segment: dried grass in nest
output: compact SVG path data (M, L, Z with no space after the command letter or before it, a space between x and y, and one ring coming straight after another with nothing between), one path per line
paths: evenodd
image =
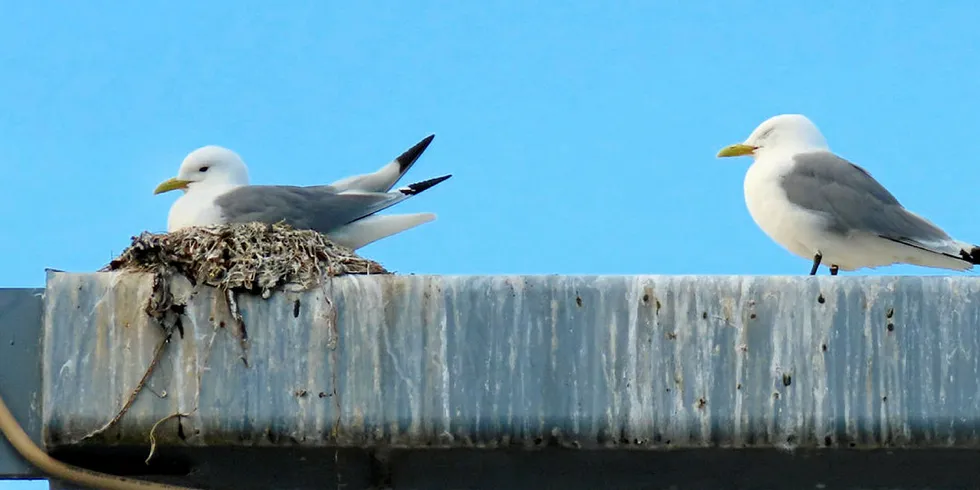
M195 284L205 284L226 290L259 293L266 298L278 287L288 284L307 289L317 286L325 276L337 276L353 274L390 274L379 263L358 256L352 250L334 243L319 233L309 230L296 230L284 224L247 223L194 228L187 228L166 234L156 234L145 232L134 238L132 244L103 271L126 270L152 272L169 276L174 273L182 274Z
M108 423L84 436L82 440L99 436L116 424L131 407L160 360L175 331L183 337L182 316L186 307L174 297L170 287L172 278L179 273L195 284L214 286L223 291L232 319L237 323L242 351L242 360L247 367L248 335L235 298L235 292L259 293L266 298L277 288L288 285L304 290L318 286L324 277L354 274L391 274L378 263L358 256L350 249L337 245L319 233L308 230L296 230L284 224L247 223L183 229L166 234L143 233L132 240L132 244L118 257L110 262L102 271L128 270L153 273L152 291L144 311L161 325L164 335L141 379L119 411ZM154 430L162 421L191 415L175 412L154 424ZM149 461L156 445L151 429L151 447Z

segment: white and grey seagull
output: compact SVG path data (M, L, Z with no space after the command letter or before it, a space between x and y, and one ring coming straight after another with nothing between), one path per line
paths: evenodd
M935 268L967 271L980 262L980 247L953 238L933 223L903 207L897 199L864 169L832 153L824 137L815 125L803 115L786 114L770 118L757 127L744 142L723 148L717 157L751 156L755 159L746 174L744 182L745 202L754 221L770 238L796 255L812 261L810 275L815 275L821 263L829 265L831 273L903 263Z
M194 150L183 160L176 177L166 180L155 189L154 195L180 189L185 193L173 203L168 215L168 232L188 227L251 222L274 223L282 221L297 229L311 229L325 235L336 243L355 250L378 240L434 220L436 216L432 213L381 215L377 213L422 192L452 176L447 175L411 184L391 191L395 184L414 163L434 137L429 136L374 173L348 177L329 185L307 186L249 185L248 168L238 154L226 148L210 145Z

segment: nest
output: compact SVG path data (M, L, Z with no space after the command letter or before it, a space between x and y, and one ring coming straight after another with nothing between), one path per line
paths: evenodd
M133 239L132 244L118 257L110 262L102 271L128 270L146 272L168 276L179 273L195 284L205 284L226 290L259 293L266 298L274 289L288 284L307 289L317 286L325 276L337 276L353 274L390 274L379 263L357 256L352 250L334 243L321 234L311 230L296 230L285 224L246 223L205 227L186 228L165 234L144 233Z
M187 228L164 234L143 233L132 239L132 244L101 271L125 270L153 274L152 291L145 306L145 312L163 328L164 336L156 348L149 366L121 409L107 424L84 436L82 440L98 436L116 424L130 408L150 377L175 331L184 337L182 319L186 298L176 299L170 287L174 276L183 274L191 283L216 287L223 293L231 318L236 325L242 351L241 360L248 366L248 334L235 297L237 292L258 293L267 299L276 288L288 286L303 290L319 286L324 277L357 274L390 274L380 264L357 255L350 249L336 244L313 230L296 230L283 223L274 224L247 223ZM190 415L178 412L161 419L150 431L151 448L147 464L155 449L154 431L159 424L171 418Z

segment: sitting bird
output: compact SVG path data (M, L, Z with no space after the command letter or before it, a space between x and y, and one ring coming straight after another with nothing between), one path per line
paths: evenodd
M390 215L376 215L381 211L424 191L451 177L447 175L411 184L394 190L390 190L431 142L430 136L375 173L345 178L330 185L306 186L250 185L247 167L238 154L224 147L210 145L194 150L183 160L176 177L166 180L155 189L154 195L180 189L185 193L173 203L168 216L168 232L187 227L250 222L273 223L284 222L294 228L315 230L338 244L355 250L378 240L436 219L433 213Z

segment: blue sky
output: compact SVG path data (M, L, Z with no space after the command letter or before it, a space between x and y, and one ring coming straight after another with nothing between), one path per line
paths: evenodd
M652 1L588 2L467 2L414 0L410 2L85 2L7 2L0 17L0 176L0 287L42 286L45 267L87 272L101 267L143 230L162 231L175 194L153 196L154 185L173 175L185 154L204 144L221 144L243 155L255 183L319 184L377 168L431 132L437 137L404 183L452 172L454 178L394 208L390 212L435 211L440 219L360 250L398 272L454 274L806 274L810 263L787 253L756 228L745 207L741 187L749 159L715 159L718 148L743 140L757 124L776 113L803 112L821 128L835 151L868 169L905 204L963 240L980 242L976 195L980 174L975 146L980 128L979 2L725 2ZM859 274L951 274L945 271L898 266ZM29 488L15 483L0 483L0 488Z
M396 207L391 212L433 211L440 219L361 250L365 254L400 272L479 274L527 273L804 274L809 264L781 249L756 228L743 204L742 181L749 159L715 159L718 148L742 140L761 121L780 112L802 112L818 123L835 151L867 168L908 206L965 240L980 241L972 200L980 174L973 146L980 128L975 18L980 6L967 2L825 2L822 7L736 1L726 8L691 2L580 2L557 9L544 2L239 2L151 3L91 2L73 7L49 2L11 2L0 19L0 108L0 160L4 177L0 286L42 286L45 267L88 272L105 264L142 230L163 231L174 194L152 195L156 183L173 175L185 154L204 144L221 144L241 153L257 183L316 184L378 167L431 132L437 137L405 181L452 173L455 178ZM906 266L861 273L947 273Z

